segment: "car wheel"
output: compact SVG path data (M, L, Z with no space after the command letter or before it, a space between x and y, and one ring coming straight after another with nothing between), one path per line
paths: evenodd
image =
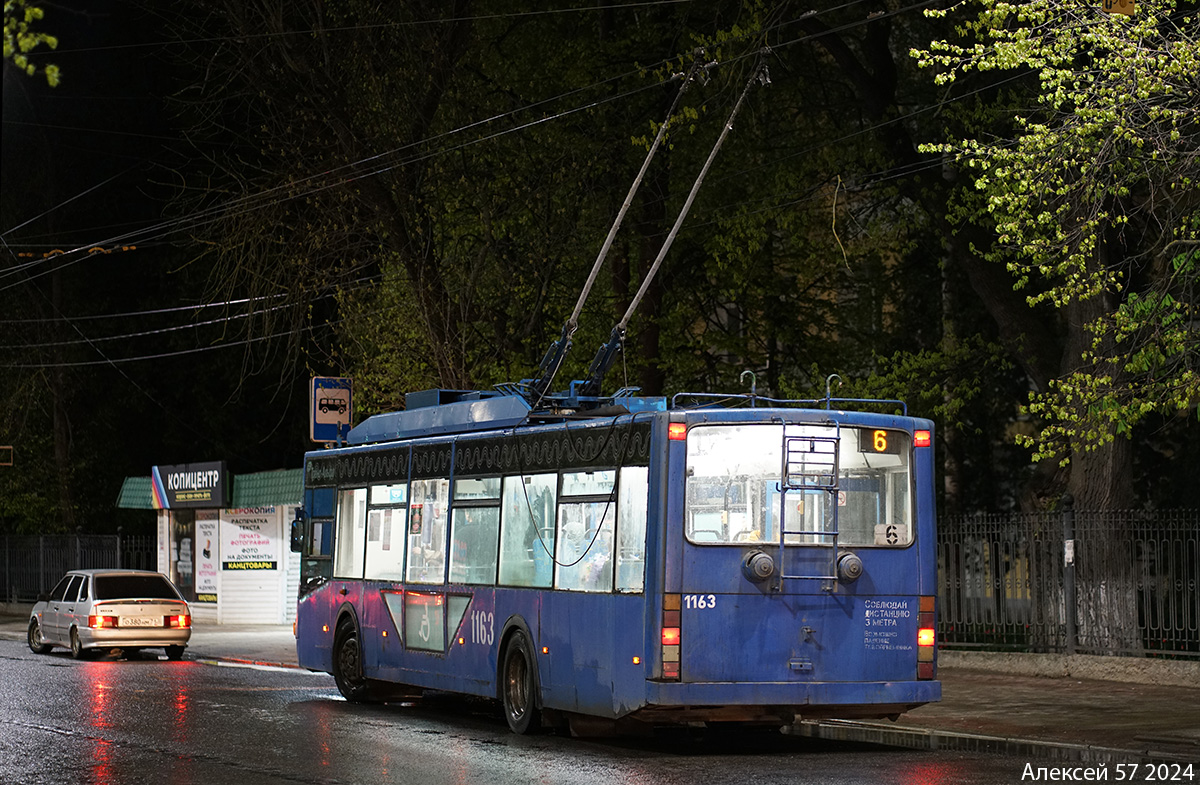
M168 660L175 661L181 660L185 647L181 645L173 645L165 647L165 652Z
M27 640L30 650L37 654L44 654L50 651L52 646L42 642L42 638L40 624L36 618L30 620L28 631Z
M87 656L87 651L83 646L77 630L78 629L72 628L70 636L70 644L71 654L73 658L78 660L83 659Z
M501 695L506 721L513 732L519 734L533 733L540 728L540 711L537 706L537 691L536 668L531 646L523 632L516 632L505 649L500 675Z

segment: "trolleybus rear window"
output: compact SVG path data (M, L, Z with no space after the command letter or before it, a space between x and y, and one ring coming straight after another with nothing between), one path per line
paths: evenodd
M833 545L836 530L838 545L903 547L912 543L911 439L905 431L814 425L748 424L693 426L687 436L687 538L695 544L738 544L780 541L780 517L785 542L792 544Z

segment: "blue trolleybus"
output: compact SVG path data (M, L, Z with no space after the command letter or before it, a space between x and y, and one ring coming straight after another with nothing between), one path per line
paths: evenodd
M936 677L934 456L931 421L902 415L840 409L853 403L829 398L802 406L745 395L733 409L712 398L615 397L606 408L539 411L521 394L437 390L408 395L405 411L372 417L350 431L347 445L306 454L304 510L294 524L293 547L304 554L296 630L300 666L333 674L340 692L350 701L382 701L431 689L498 699L513 732L574 720L653 725L700 722L790 723L807 718L890 717L941 697Z

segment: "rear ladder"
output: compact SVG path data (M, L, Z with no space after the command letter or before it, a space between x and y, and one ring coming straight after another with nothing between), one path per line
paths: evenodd
M780 488L778 573L773 590L781 592L784 579L812 579L824 581L824 590L831 591L837 578L836 567L838 536L839 467L840 424L833 423L835 436L820 436L789 434L786 425L784 429ZM818 517L826 527L820 531L804 528L788 529L788 492L799 492L807 505L810 496L819 494L827 514ZM789 534L792 548L802 544L819 545L827 557L812 565L813 572L787 573L785 551L789 546ZM803 525L806 515L791 516ZM807 560L801 560L801 565L808 564Z

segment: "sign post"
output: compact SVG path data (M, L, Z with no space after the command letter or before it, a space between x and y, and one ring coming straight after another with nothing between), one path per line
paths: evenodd
M313 442L340 444L350 428L352 413L352 386L351 379L342 377L314 377L310 391L310 436Z

